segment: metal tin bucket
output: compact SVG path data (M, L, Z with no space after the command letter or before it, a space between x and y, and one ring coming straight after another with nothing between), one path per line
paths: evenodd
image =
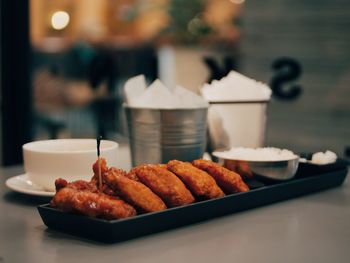
M195 159L201 158L206 148L207 116L207 108L187 109L157 109L135 108L124 106L128 125L128 130L132 161L133 166L145 163L164 163L170 160L175 159L186 161L191 161Z

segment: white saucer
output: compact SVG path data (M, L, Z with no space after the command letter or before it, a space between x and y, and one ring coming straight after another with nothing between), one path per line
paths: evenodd
M34 185L29 179L27 175L28 174L20 174L22 175L15 176L10 178L6 180L6 186L12 190L18 192L30 195L39 196L43 196L50 197L54 196L55 192L47 191L39 187Z

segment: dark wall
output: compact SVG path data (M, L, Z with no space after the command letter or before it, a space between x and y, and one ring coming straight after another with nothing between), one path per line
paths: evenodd
M1 1L1 89L2 143L1 156L3 165L10 165L17 164L22 162L22 150L20 146L31 139L31 127L30 123L31 117L31 94L29 72L29 6L28 8L29 1L17 0Z
M303 74L300 79L295 82L303 85L303 92L300 98L294 101L287 102L274 99L269 106L267 144L277 146L290 148L299 151L313 151L331 149L343 155L345 145L350 145L350 25L350 0L322 0L316 1L294 0L250 0L246 2L243 17L243 40L241 44L242 54L241 65L244 73L257 79L269 82L275 73L271 66L273 61L277 58L287 56L297 59L303 67ZM285 85L286 89L294 82L289 82Z

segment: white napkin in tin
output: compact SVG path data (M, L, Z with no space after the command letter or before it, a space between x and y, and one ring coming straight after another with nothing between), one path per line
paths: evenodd
M124 87L126 98L126 102L128 106L133 107L146 108L161 109L165 109L198 108L208 107L208 103L200 96L180 86L176 86L174 90L167 88L160 80L156 80L147 88L145 81L144 75L139 75L128 80Z

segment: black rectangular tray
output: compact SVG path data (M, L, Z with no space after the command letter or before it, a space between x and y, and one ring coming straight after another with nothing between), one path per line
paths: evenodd
M140 215L126 219L107 221L109 220L98 219L76 214L66 213L51 207L47 204L39 206L38 210L45 225L49 228L85 238L106 242L117 242L155 233L210 219L261 206L285 200L327 189L339 186L344 182L348 171L346 166L331 172L305 175L299 173L296 178L288 181L272 184L244 193L235 194L216 199L198 202L193 204L180 207L172 208L163 211Z

